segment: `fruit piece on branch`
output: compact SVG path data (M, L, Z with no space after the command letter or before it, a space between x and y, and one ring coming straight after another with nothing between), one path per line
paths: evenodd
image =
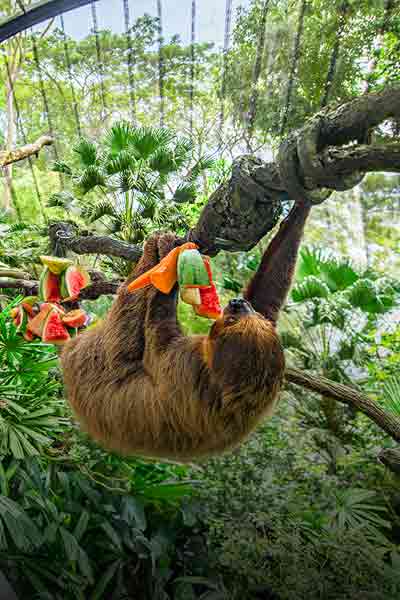
M70 265L61 275L61 296L64 301L72 301L77 299L81 291L90 284L90 277L86 270L79 266L75 265Z
M69 259L50 256L40 256L40 259L43 265L47 267L51 272L57 275L61 274L64 271L73 264L73 261Z
M42 338L43 343L62 344L69 340L70 336L62 320L61 315L57 310L54 309L49 312L43 327Z
M79 328L85 326L88 320L88 315L84 310L80 309L77 309L70 311L62 316L62 321L64 325L70 328Z
M58 276L50 271L47 266L45 267L40 277L39 284L39 295L40 299L46 302L55 302L57 303L61 301L60 282Z

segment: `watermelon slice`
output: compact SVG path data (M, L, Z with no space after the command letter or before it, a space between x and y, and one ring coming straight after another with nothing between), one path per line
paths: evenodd
M61 295L64 300L76 300L79 296L81 290L89 285L90 281L90 276L81 266L71 265L61 274Z
M177 268L178 282L181 287L193 287L210 286L210 281L209 276L201 255L199 251L195 249L189 249L180 253L178 260Z
M72 328L76 328L83 327L86 323L88 319L88 315L84 310L80 309L70 311L62 316L62 322L68 327Z
M19 306L15 306L17 307L12 308L10 312L11 317L15 320L18 317L19 313Z
M43 328L46 320L49 314L53 310L55 310L52 304L48 303L43 303L41 306L40 312L32 319L29 322L26 329L38 337L42 337Z
M56 310L51 310L48 315L46 319L43 327L42 336L42 341L45 343L62 344L70 339L69 334L61 319L60 313Z
M222 309L220 305L218 294L216 289L215 284L213 284L207 288L201 288L200 290L201 302L200 306L195 306L193 307L197 315L212 319L216 319L220 317L222 313Z
M22 306L26 311L30 317L33 317L37 312L37 307L35 307L39 299L37 296L28 296L30 297L25 297L22 302Z
M34 334L28 329L26 329L25 334L24 332L23 336L26 341L33 341L34 337Z
M59 278L46 267L45 267L41 275L39 283L39 294L40 298L46 302L60 302L61 299L60 290Z
M28 314L26 310L24 309L22 305L21 304L18 308L18 312L14 318L14 323L16 327L18 332L24 333L26 329L28 322Z
M74 263L69 259L50 256L40 256L41 262L53 273L59 275L71 265Z

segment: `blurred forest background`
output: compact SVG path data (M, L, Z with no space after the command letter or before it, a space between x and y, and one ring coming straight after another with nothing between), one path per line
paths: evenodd
M395 0L250 0L243 7L226 0L223 44L197 41L196 1L191 2L190 41L184 43L179 35L167 36L163 29L162 1L154 2L155 12L135 17L134 3L112 0L109 11L121 11L122 34L99 26L94 2L85 38L67 34L63 16L11 38L0 46L0 153L34 141L44 134L54 136L55 143L28 160L4 167L0 179L0 442L0 564L21 598L62 599L238 599L343 600L351 598L394 600L400 597L400 480L376 459L381 448L393 449L393 441L365 417L347 407L292 386L286 386L276 415L236 452L197 465L187 466L121 458L102 451L78 432L65 405L54 347L36 342L29 344L17 335L8 315L22 293L18 288L7 288L3 280L13 269L38 279L41 254L51 254L47 229L54 221L72 221L81 232L104 233L138 245L155 229L166 228L181 234L194 225L210 194L229 176L233 158L246 153L273 160L282 138L322 108L400 81L400 8ZM295 283L279 327L289 363L343 383L358 385L391 412L400 417L400 175L373 172L351 191L336 194L314 210L306 231ZM249 253L221 253L212 261L222 301L237 294L256 268L268 238ZM111 281L124 277L131 266L121 259L87 255L79 259L87 268L101 270ZM181 323L188 333L206 333L210 322L194 316L188 307L180 306ZM95 320L102 318L112 302L110 295L83 304ZM21 2L0 0L0 18L5 19L21 9ZM400 135L400 121L382 126L381 137Z

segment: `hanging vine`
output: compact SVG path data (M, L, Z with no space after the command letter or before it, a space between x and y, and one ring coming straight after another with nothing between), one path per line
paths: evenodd
M282 118L280 130L280 136L283 136L285 132L288 120L291 104L291 100L294 81L299 62L301 50L301 39L303 31L305 11L306 11L306 0L301 0L297 29L294 42L292 57L289 76L287 84L285 97L282 114Z
M69 51L63 15L61 13L60 17L60 21L63 38L64 51L67 68L68 75L68 79L70 84L72 100L74 114L77 132L79 137L81 137L81 127L77 101L76 97L75 90L73 83L72 70Z
M195 37L196 29L195 31L196 19L196 0L192 0L191 9L191 50L190 73L190 87L189 91L190 115L190 133L192 136L193 128L193 122L194 100L194 90L195 68Z
M258 92L258 83L260 76L265 46L266 22L269 5L269 0L265 0L262 10L260 26L254 66L251 85L247 123L248 144L249 146L253 132L257 108Z
M324 87L324 93L321 102L321 108L325 107L329 100L336 72L337 63L339 56L343 37L349 11L349 6L346 0L344 1L339 8L338 25L329 65L328 71Z
M226 81L228 62L228 57L230 37L231 26L232 6L232 0L226 0L225 15L225 23L224 38L223 55L222 76L220 96L221 100L220 108L219 125L221 132L224 124L225 114Z
M158 79L159 87L160 109L160 127L164 127L165 115L165 107L164 86L165 68L164 64L163 41L162 7L161 0L157 0L158 35L159 33L158 42L158 65L159 75Z
M136 122L136 94L135 87L134 64L134 53L132 45L132 39L130 21L130 17L129 4L128 0L123 0L124 15L125 29L125 33L127 45L127 52L128 50L127 58L128 76L129 84L130 106L132 121L134 125Z
M99 75L100 87L102 106L102 112L101 116L103 120L106 114L107 108L106 96L105 92L104 79L104 66L102 61L100 41L99 35L97 13L95 4L96 0L91 0L91 8L93 27L94 34L95 38L96 52L97 62Z

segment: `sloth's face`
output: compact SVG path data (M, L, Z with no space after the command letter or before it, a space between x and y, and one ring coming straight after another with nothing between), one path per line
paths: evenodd
M229 301L229 302L224 309L222 318L226 324L237 320L244 316L248 316L254 313L256 313L250 303L243 299L239 298L236 298Z

